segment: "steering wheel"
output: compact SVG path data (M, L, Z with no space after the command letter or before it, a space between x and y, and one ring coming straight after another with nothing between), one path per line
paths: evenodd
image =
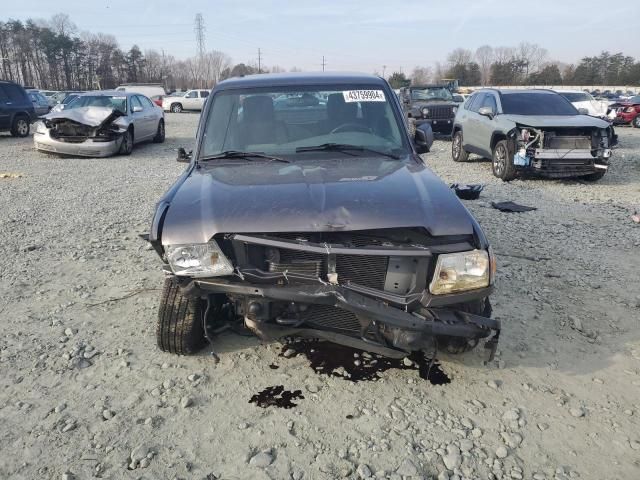
M369 133L373 133L373 130L367 126L355 123L344 123L333 129L330 133L332 134L350 131L353 131Z

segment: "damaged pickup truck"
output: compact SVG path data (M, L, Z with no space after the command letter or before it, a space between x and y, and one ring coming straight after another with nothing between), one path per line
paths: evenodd
M479 225L451 191L423 162L418 154L428 150L434 138L428 123L417 128L414 139L409 137L398 100L384 78L358 74L265 74L227 80L215 87L202 115L193 154L182 151L177 160L190 162L185 171L159 202L147 238L163 261L165 277L156 330L158 344L161 350L179 354L193 353L225 328L247 329L266 341L289 335L318 338L398 358L423 349L431 354L438 346L454 353L475 347L481 339L491 337L486 346L495 352L501 323L491 318L489 298L495 277L495 258ZM311 108L299 102L275 109L274 100L284 95L299 97L306 94L327 100Z
M484 89L478 91L459 109L455 119L452 142L452 157L454 161L466 161L470 152L492 160L492 168L495 176L505 181L512 180L519 175L536 174L552 178L580 177L588 181L596 181L602 178L608 170L612 149L617 143L617 136L607 121L580 113L566 98L550 90L508 90Z
M159 143L163 142L165 138L164 114L161 108L152 103L148 98L142 95L124 92L97 91L79 94L65 109L45 115L36 125L34 137L34 145L37 150L66 155L94 157L106 157L117 154L129 155L133 151L134 144L149 140Z

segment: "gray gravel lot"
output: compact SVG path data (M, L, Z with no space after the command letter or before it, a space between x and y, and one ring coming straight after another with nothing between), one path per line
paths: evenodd
M640 226L630 219L640 205L640 130L620 128L620 147L614 154L611 171L597 185L579 181L519 180L506 184L492 177L490 163L479 159L456 165L450 158L450 142L438 141L424 159L445 181L486 184L481 200L464 202L484 228L500 261L494 312L504 325L496 362L483 366L481 351L442 359L441 366L452 382L438 387L422 380L414 370L387 370L378 381L356 383L315 373L304 357L281 358L279 344L261 345L256 339L224 334L214 340L219 363L206 351L192 358L162 354L155 346L155 317L162 279L159 259L136 235L147 231L155 203L185 167L175 162L176 148L192 144L198 117L194 114L167 114L167 143L139 145L131 156L97 159L60 158L33 151L31 138L17 139L0 133L0 173L21 173L21 178L0 178L0 320L3 332L0 341L0 479L101 479L284 479L385 478L490 479L640 479ZM260 390L277 384L304 394L294 409L260 408L247 402ZM491 209L490 201L510 200L539 209L517 215Z

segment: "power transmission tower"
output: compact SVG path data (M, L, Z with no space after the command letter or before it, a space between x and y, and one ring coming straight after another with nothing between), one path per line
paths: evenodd
M322 57L322 70L324 73L326 64L325 58L324 54Z
M205 28L203 16L201 13L197 13L195 17L195 25L194 29L196 34L197 50L198 56L203 59L205 51Z
M383 70L382 77L385 78L385 73L387 66L385 65L381 66L383 67Z
M194 28L196 36L197 48L198 61L199 65L199 70L203 69L204 64L205 46L205 28L203 16L201 13L197 13L195 17L195 24ZM201 78L200 87L203 88L204 79Z
M260 75L261 71L261 59L262 57L261 50L262 49L258 48L258 72Z

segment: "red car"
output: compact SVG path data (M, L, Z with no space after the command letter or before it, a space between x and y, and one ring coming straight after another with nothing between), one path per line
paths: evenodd
M157 105L161 107L162 107L162 101L164 97L163 95L156 95L149 98Z
M640 95L637 95L627 100L611 105L612 108L616 110L616 116L614 120L614 124L629 124L636 128L640 128Z

